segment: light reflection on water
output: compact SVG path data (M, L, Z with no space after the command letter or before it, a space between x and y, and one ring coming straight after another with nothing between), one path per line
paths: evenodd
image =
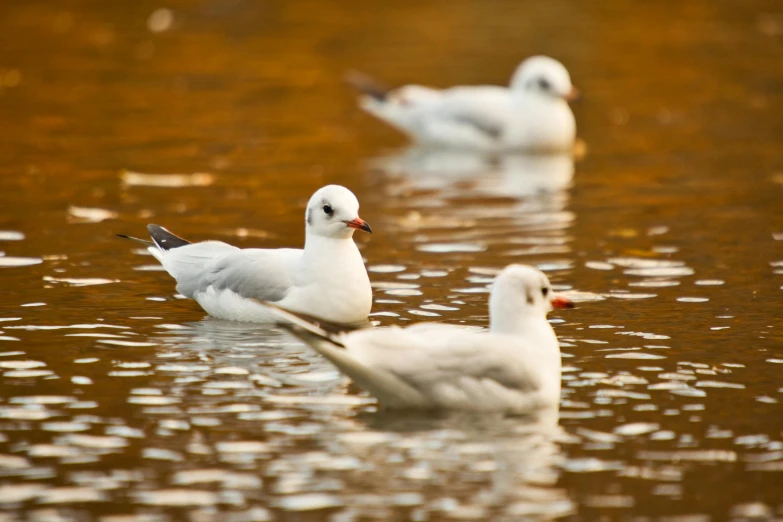
M569 155L532 155L510 154L497 156L476 154L465 151L429 149L411 147L371 161L369 167L376 168L391 178L400 178L404 189L433 190L438 191L441 197L472 198L487 196L516 198L557 193L565 197L565 189L570 187L574 171L574 159Z
M688 520L781 516L780 475L783 470L780 308L783 225L780 221L778 46L774 3L760 16L745 4L698 1L685 10L671 2L597 8L567 1L554 13L528 3L502 4L503 20L484 4L436 3L433 11L380 3L377 19L327 3L307 5L314 18L240 1L172 9L166 31L146 31L160 6L138 1L139 13L106 5L57 8L43 2L4 5L0 21L10 45L0 50L0 104L11 116L0 144L0 278L0 520L140 520L406 520L684 517ZM384 325L436 319L476 328L487 325L487 287L498 270L512 261L536 264L580 307L550 316L563 348L563 398L558 416L535 419L387 414L308 349L275 327L233 324L206 318L194 302L177 297L170 277L113 233L138 233L148 221L158 222L197 240L216 237L243 246L289 246L301 243L303 204L318 185L341 182L356 192L376 234L359 239L376 290L372 319ZM503 80L522 50L543 47L565 61L588 98L574 111L590 151L585 158L508 156L497 158L404 148L382 153L396 138L376 122L362 117L339 79L345 67L375 64L393 79L446 83ZM571 37L548 42L565 24Z
M566 317L553 319L564 349L562 410L531 419L454 415L430 416L377 412L373 401L354 389L327 363L277 328L207 319L183 324L161 322L154 316L145 334L115 324L33 325L8 320L6 327L21 336L50 331L64 338L76 335L95 346L153 347L140 361L137 354L113 351L107 356L75 359L82 380L72 379L71 395L19 394L9 397L0 411L7 450L0 457L3 476L10 480L1 491L6 506L111 504L116 512L132 512L143 506L197 512L218 509L254 519L272 518L277 511L338 513L346 517L438 517L482 519L488 517L547 519L570 515L580 509L629 509L637 504L634 494L600 491L575 496L568 488L569 477L598 476L648 483L653 497L681 499L685 473L696 465L741 465L750 471L776 471L783 457L783 445L773 433L738 432L703 418L716 416L706 402L715 391L744 389L743 364L721 363L717 365L672 359L669 335L630 330L621 324L595 324L586 329ZM2 352L3 382L30 382L59 376L21 350ZM91 412L101 409L101 401L78 398L107 379L124 380L125 418ZM486 285L495 271L482 269L462 274L466 281ZM426 296L406 296L392 308L403 314ZM617 266L657 266L652 260L606 259ZM591 362L618 358L630 362L614 369ZM382 267L376 274L405 275L409 268ZM702 433L680 429L683 421ZM155 473L135 471L139 464ZM761 401L776 404L774 396ZM24 433L37 433L32 441Z

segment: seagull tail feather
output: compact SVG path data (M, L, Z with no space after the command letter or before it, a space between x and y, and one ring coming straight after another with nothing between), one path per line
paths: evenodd
M393 89L383 84L366 74L355 70L351 70L346 73L344 77L345 82L359 92L368 96L380 102L386 101L389 94Z
M322 327L268 301L260 301L254 300L266 308L272 315L278 319L278 325L292 331L301 331L306 332L312 337L326 341L343 349L344 346L337 336L332 334Z

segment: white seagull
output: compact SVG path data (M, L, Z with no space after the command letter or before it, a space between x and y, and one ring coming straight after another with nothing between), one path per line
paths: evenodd
M304 249L242 249L219 241L189 242L156 225L147 225L152 242L131 238L149 245L148 250L177 282L176 290L185 296L196 300L209 315L221 319L250 322L267 322L272 319L266 307L258 301L271 302L293 311L340 324L348 324L366 321L372 305L372 292L368 275L360 253L352 237L356 229L372 232L370 226L358 216L359 204L354 194L344 186L331 185L318 189L308 202L305 216L306 228Z
M575 119L567 101L577 98L578 92L572 85L568 71L558 60L544 56L533 56L522 62L513 75L509 87L491 86L466 86L438 89L417 85L408 85L389 90L360 73L352 72L346 80L364 95L360 97L360 105L364 110L391 125L425 146L466 149L478 151L495 152L514 150L534 153L571 152L574 146L576 131Z
M449 409L502 412L512 414L530 413L536 409L558 407L561 383L561 357L557 338L545 315L554 308L571 308L574 304L565 297L554 294L548 279L540 270L524 265L510 265L499 274L490 290L490 331L477 331L446 324L422 323L404 328L392 327L359 330L335 335L278 307L269 307L294 333L329 360L343 373L378 399L381 406L398 409Z

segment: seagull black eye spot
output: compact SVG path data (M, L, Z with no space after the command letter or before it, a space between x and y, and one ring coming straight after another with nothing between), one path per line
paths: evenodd
M329 205L327 204L323 206L323 210L327 215L331 216L333 213L334 212L332 207Z
M543 287L541 290L543 296L546 298L549 292L549 288L547 287Z
M537 83L539 87L543 90L550 90L551 86L550 82L547 80L543 78L539 78Z

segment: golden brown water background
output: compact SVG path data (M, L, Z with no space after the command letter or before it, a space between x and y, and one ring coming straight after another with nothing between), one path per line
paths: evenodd
M231 0L150 2L4 0L0 5L0 403L0 521L15 521L498 520L540 519L705 521L783 516L783 321L783 119L783 11L778 1L753 0L631 2L533 1L336 2ZM347 386L333 368L276 328L211 321L194 302L176 298L172 279L115 232L143 236L145 223L157 222L192 240L216 238L242 246L280 247L302 244L304 204L315 189L340 182L356 193L375 234L357 236L375 285L374 318L387 325L430 319L485 326L487 286L495 272L510 262L534 263L581 302L579 308L551 316L565 354L559 434L525 420L477 416L422 417L376 413L373 400ZM406 149L405 139L360 112L341 78L352 67L393 83L456 84L505 83L519 60L536 52L563 60L586 97L575 108L579 132L589 148L585 159L512 157L494 160ZM182 178L150 178L138 174L185 174Z

